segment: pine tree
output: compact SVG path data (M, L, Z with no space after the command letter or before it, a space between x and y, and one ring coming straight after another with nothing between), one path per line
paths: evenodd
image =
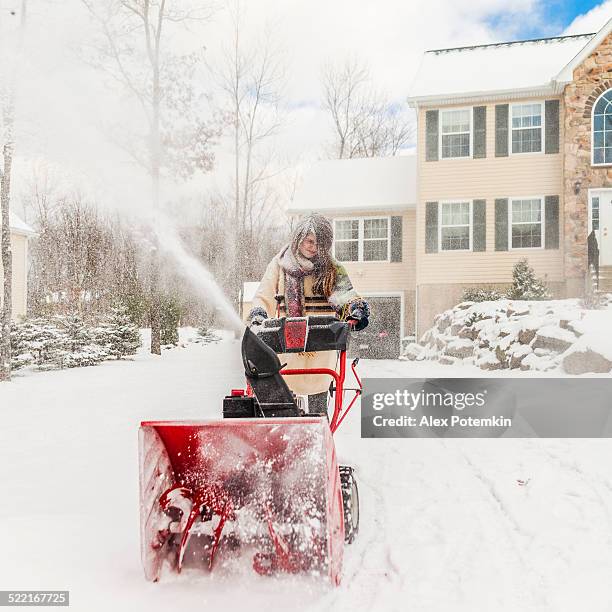
M126 307L122 305L117 305L112 310L105 325L98 329L98 343L104 345L112 359L118 359L135 354L141 345L140 329L133 322Z
M35 358L30 349L25 329L23 324L18 324L13 322L11 325L11 336L10 340L11 344L11 369L14 370L30 365L34 363Z
M51 320L39 318L28 320L18 326L20 328L14 332L18 338L17 347L11 351L18 351L22 354L31 353L31 362L39 369L52 369L64 367L64 358L70 351L70 340L65 330L58 325L59 316Z
M79 367L86 366L95 365L106 359L109 355L108 351L103 347L98 345L92 329L83 319L78 313L73 313L62 317L56 317L58 327L64 331L67 339L67 350L61 355L60 362L56 365L61 368Z
M181 316L181 307L175 297L166 295L162 297L161 308L161 344L166 346L169 345L177 345L179 340L178 328Z
M550 299L550 295L544 282L536 277L534 269L530 267L526 258L522 258L516 263L513 269L513 282L511 288L508 290L507 297L511 299L524 300L541 300Z

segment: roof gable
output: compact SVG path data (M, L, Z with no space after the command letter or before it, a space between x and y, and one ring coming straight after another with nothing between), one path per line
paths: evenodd
M555 81L566 83L573 81L573 73L576 68L593 53L612 31L612 17L571 60L564 66L556 76Z

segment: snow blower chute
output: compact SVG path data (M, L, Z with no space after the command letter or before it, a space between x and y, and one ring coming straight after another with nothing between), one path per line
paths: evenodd
M343 408L346 350L350 325L327 315L266 320L257 335L247 328L242 339L242 355L247 383L246 389L233 390L223 401L223 421L142 421L139 438L140 472L141 552L146 579L158 581L165 564L178 573L183 567L210 569L223 558L223 564L239 563L250 554L252 568L260 574L289 573L311 573L328 576L333 584L339 584L344 542L352 542L358 530L359 516L357 486L352 468L338 465L332 436L360 394L361 384L355 370L357 359L351 365L358 386L348 406ZM334 405L333 417L305 413L282 376L294 374L329 374ZM338 350L338 369L284 370L277 353Z

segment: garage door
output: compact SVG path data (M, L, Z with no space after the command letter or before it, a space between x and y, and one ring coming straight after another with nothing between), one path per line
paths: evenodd
M369 325L365 330L352 334L349 350L349 356L374 359L393 359L399 357L400 347L401 319L401 297L371 297L365 296L370 305L371 311Z

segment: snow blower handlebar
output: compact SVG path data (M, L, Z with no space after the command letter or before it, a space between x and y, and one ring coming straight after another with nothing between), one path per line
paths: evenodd
M256 334L247 328L243 337L242 352L247 380L265 416L296 416L299 412L292 394L282 376L301 375L328 375L333 379L334 399L334 410L330 424L331 433L335 433L361 393L362 386L356 370L358 359L353 360L351 368L359 387L351 389L354 395L347 407L343 411L344 389L346 374L346 354L349 331L355 324L356 320L340 321L332 316L310 316L299 318L265 319L262 329ZM328 368L312 368L286 369L280 362L276 354L295 352L324 351L322 350L339 350L339 360L338 371Z

